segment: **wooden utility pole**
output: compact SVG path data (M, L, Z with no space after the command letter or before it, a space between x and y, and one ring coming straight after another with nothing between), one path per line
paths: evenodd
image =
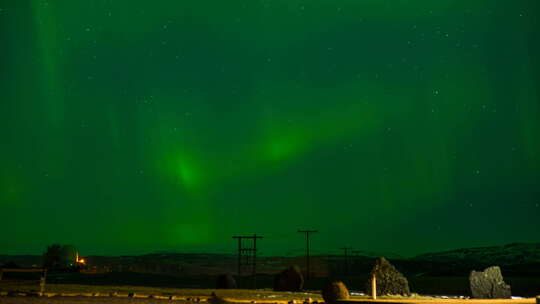
M305 233L306 235L306 280L309 280L310 276L310 246L309 239L310 233L316 233L319 231L315 230L298 230L299 233Z
M349 270L348 255L348 251L352 249L351 247L344 247L339 249L344 250L345 264L345 275L349 275Z
M371 281L372 293L372 299L375 300L377 299L377 295L376 280L376 276L374 272L372 275Z
M238 239L238 273L239 277L242 274L243 258L245 258L248 266L251 264L252 274L254 278L254 289L256 285L256 269L257 247L257 239L262 239L262 236L258 236L255 234L252 236L233 236L232 239ZM241 240L248 239L252 240L252 247L244 247Z
M39 295L42 296L43 296L45 290L46 278L47 273L47 269L43 269L43 272L41 273L40 282L40 290Z

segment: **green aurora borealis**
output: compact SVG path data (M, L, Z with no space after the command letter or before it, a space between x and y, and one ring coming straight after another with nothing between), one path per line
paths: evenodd
M540 224L540 60L540 2L536 0L234 0L228 1L0 0L0 215L0 253L41 253L48 243L74 244L85 254L125 254L170 251L234 252L236 244L230 236L256 233L267 237L260 242L261 254L303 254L304 238L296 229L319 229L312 242L313 253L331 253L346 245L360 250L408 255L429 251L539 240Z

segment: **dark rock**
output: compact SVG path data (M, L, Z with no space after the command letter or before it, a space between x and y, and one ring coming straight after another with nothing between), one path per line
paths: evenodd
M346 286L343 282L339 281L332 281L325 285L325 286L322 291L322 296L326 304L330 304L334 303L338 300L345 300L349 299L350 294Z
M497 266L493 266L486 269L482 272L478 272L473 270L470 274L469 279L472 298L511 298L511 287L504 282L501 272L500 268Z
M299 291L303 289L304 280L301 272L298 266L293 266L283 271L275 276L274 281L274 291Z
M232 275L230 274L224 274L219 276L218 275L217 284L217 289L237 289L237 285L236 281Z
M209 301L210 304L224 304L226 303L224 299L216 294L215 292L212 292L211 296L208 301Z
M377 258L374 266L370 274L365 287L366 294L372 295L372 287L371 289L372 276L375 275L377 288L376 291L378 296L383 295L396 295L411 296L408 280L391 264L383 257Z

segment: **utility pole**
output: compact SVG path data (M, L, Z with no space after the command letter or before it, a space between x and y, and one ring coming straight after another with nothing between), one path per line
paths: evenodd
M309 280L310 276L310 252L309 239L310 233L316 233L319 231L315 230L298 230L299 233L305 233L306 235L306 280Z
M348 251L352 249L351 247L344 247L339 249L344 250L345 264L345 275L349 276L349 270L348 255Z
M243 263L242 258L246 258L246 263L247 265L251 264L252 274L254 278L254 289L256 286L256 273L257 243L257 239L262 239L262 236L258 236L255 234L252 236L233 236L232 238L238 240L238 275L240 276L242 273L242 267ZM252 240L252 247L244 247L242 240L247 239Z

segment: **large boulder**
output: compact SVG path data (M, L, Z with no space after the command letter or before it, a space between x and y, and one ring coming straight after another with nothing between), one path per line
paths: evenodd
M346 286L343 282L339 281L331 281L326 284L321 293L324 300L326 304L330 304L334 303L338 300L345 300L349 299L350 294Z
M470 274L469 279L470 284L471 294L473 298L511 298L511 287L504 282L501 272L500 268L497 266L493 266L486 269L482 272L478 272L473 270Z
M372 295L372 290L371 286L372 282L372 276L375 275L376 279L376 292L378 296L383 295L397 295L410 296L410 290L408 281L404 275L402 274L391 264L383 257L376 258L375 264L370 274L365 287L366 294Z
M301 272L299 266L293 266L283 271L275 276L274 281L274 291L299 291L303 289L304 280Z
M237 289L237 286L236 281L232 275L230 274L221 274L223 275L219 275L217 279L217 288L220 289Z

